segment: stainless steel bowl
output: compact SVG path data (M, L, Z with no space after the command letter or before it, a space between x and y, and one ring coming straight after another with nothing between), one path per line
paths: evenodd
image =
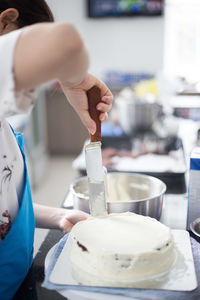
M145 216L149 216L155 218L159 220L161 215L163 202L163 197L166 190L166 185L160 180L156 178L151 176L138 174L134 173L127 173L113 172L107 174L107 181L108 195L107 208L109 213L113 213L126 212L128 211L137 213ZM70 189L73 198L74 208L89 212L89 208L88 185L87 177L81 177L71 184Z
M194 220L190 225L190 229L194 234L200 238L200 218L198 218Z

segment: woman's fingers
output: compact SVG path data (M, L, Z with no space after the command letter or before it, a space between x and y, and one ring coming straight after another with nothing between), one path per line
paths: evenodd
M110 103L109 105L102 102L100 102L97 106L96 108L98 108L96 109L102 112L107 112L111 110L112 106Z
M102 99L103 102L101 102L98 104L96 108L98 108L96 109L103 113L106 113L110 111L112 107L113 97L114 96L104 96ZM102 118L107 118L108 117L104 115L106 114L102 114L102 117L101 116L100 120L103 121Z
M74 225L74 223L73 225L70 221L66 220L65 221L63 225L63 233L67 233L71 231L71 230Z
M110 90L109 89L102 81L90 74L87 74L82 82L78 85L71 88L67 88L63 87L63 90L68 100L78 114L81 120L88 130L89 130L90 134L94 134L96 131L96 124L91 118L89 114L88 106L87 91L94 86L98 86L100 89L101 93L101 97L100 101L96 107L99 112L100 112L99 117L99 121L104 122L108 120L108 116L107 114L111 109L112 108L113 96Z
M104 96L103 98L102 96L102 101L106 103L107 104L112 104L113 100L113 96Z
M104 82L103 82L96 77L91 74L88 73L85 77L83 81L77 86L74 88L80 88L86 91L87 91L93 87L94 86L96 86L100 88L101 92L101 96L103 101L104 101L103 98L106 97L111 97L111 101L113 101L113 96L111 92Z
M107 121L108 119L108 114L106 113L101 113L99 116L100 121L103 122Z

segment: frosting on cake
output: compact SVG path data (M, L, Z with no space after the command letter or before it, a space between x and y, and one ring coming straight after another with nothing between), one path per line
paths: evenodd
M88 220L77 223L73 228L70 234L69 240L70 246L70 258L72 266L72 273L75 280L84 285L109 286L118 286L129 287L133 286L136 281L144 280L151 277L169 270L174 261L174 244L172 235L170 229L153 218L143 216L128 212L129 213L111 214L106 217L97 218L90 217Z

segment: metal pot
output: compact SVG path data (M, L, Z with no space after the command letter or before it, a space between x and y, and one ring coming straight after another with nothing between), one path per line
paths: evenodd
M127 135L131 135L132 134L136 131L145 131L150 129L155 121L161 113L162 109L161 105L157 103L154 99L131 99L133 98L129 99L118 98L116 101L116 105L118 110L120 123L124 131Z
M134 173L129 173L113 172L107 174L107 185L108 194L107 209L109 213L117 213L130 211L146 216L150 216L159 220L161 215L163 202L163 197L166 190L166 185L160 180L152 176L138 174ZM89 208L88 185L87 177L81 177L71 184L70 189L73 198L74 208L89 212Z
M190 225L190 229L193 233L195 235L199 238L200 238L200 218L198 218L194 220Z

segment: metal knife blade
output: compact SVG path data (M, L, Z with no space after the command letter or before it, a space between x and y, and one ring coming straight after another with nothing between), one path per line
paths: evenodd
M99 87L93 86L87 93L90 117L95 121L97 129L94 135L90 135L90 144L86 145L85 150L86 168L88 179L89 201L90 212L92 216L103 216L107 215L106 196L104 182L104 178L105 174L104 169L102 162L101 141L101 121L99 120L99 116L100 112L96 108L97 104L101 101L101 96Z

